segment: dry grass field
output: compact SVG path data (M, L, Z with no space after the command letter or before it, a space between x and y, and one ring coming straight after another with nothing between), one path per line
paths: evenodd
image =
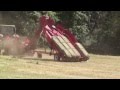
M90 59L86 62L61 62L53 61L53 57L51 56L43 55L43 58L38 60L31 60L19 58L15 58L8 56L0 56L0 78L3 79L120 79L120 56L112 56L96 55L90 54Z

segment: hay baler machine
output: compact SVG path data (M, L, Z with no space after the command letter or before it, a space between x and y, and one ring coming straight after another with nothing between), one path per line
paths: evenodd
M48 44L51 49L51 54L55 55L54 56L54 60L61 61L85 61L89 59L89 57L88 53L83 46L79 43L74 35L69 30L64 28L61 24L56 24L52 18L44 16L43 15L40 19L40 26L41 26L36 32L35 38L34 39L39 37L40 34L40 37L44 38L45 40Z

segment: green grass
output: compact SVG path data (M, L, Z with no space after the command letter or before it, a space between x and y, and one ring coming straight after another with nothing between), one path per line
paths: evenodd
M80 79L92 79L96 78L105 79L116 79L120 78L120 56L110 56L96 55L90 54L90 60L89 60L86 62L56 62L52 60L28 60L17 58L13 58L9 56L0 56L0 78L3 79L17 79L15 78L24 79L59 79L70 79L68 78L73 79L71 78ZM38 61L38 65L37 63Z

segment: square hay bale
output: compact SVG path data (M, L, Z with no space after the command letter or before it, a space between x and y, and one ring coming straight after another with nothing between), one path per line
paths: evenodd
M67 37L63 36L62 37L62 38L65 42L70 43L70 42Z
M60 49L65 50L65 47L61 44L63 43L57 42L56 43L59 47Z
M66 56L71 57L71 54L70 53L63 44L59 41L57 37L53 37L53 40L56 44L60 51L62 51L62 54L63 52Z
M75 50L75 47L69 42L70 43L66 43L68 44L70 48L74 48Z
M71 54L72 56L76 56L76 55L72 49L68 49L68 50Z
M63 43L64 45L69 51L72 55L73 56L80 56L79 52L78 52L74 46L70 43Z
M76 55L76 56L80 56L80 54L75 48L71 49L73 50Z
M58 38L55 36L54 35L52 39L54 40L52 41L59 42Z
M80 43L76 43L76 46L80 52L81 51L85 56L88 56L88 53L85 49Z
M67 44L69 43L63 42L65 43L62 43L72 56L75 56L75 54L71 47Z
M72 55L67 51L69 50L64 50L67 57L72 57Z
M65 42L63 43L62 43L65 47L66 49L70 49L69 45Z
M66 42L61 38L63 37L57 36L58 39L61 43Z

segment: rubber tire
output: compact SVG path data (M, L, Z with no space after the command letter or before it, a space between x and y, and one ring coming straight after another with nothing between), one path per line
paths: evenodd
M55 54L54 57L55 62L56 61L60 61L60 57L59 56Z

